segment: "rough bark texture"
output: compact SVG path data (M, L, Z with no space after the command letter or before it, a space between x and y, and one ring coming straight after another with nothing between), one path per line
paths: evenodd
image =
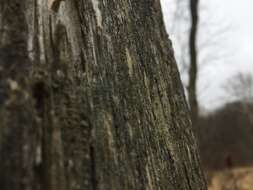
M189 78L189 84L187 88L189 100L189 102L191 110L191 118L194 128L197 132L196 128L196 124L199 112L198 109L199 108L197 96L197 86L198 68L198 64L197 57L198 59L197 52L197 39L198 19L199 21L198 14L198 8L199 0L190 0L190 4L191 22L191 26L189 39L190 59Z
M192 131L189 115L171 44L165 31L159 0L63 0L57 13L48 10L48 2L44 0L0 0L0 121L0 188L4 190L80 190L91 189L95 190L144 189L187 190L206 189L199 163L198 151Z

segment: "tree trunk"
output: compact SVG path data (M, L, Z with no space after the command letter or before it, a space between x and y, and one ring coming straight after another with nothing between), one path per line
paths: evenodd
M103 0L67 0L60 2L60 8L58 12L51 11L46 0L0 0L0 140L0 188L4 190L79 190L156 189L177 190L206 189L202 172L199 165L199 158L195 139L193 135L188 111L171 44L165 31L159 0L153 0Z
M191 22L191 26L189 39L190 59L189 78L189 84L187 88L189 101L191 112L191 119L195 130L197 133L196 127L196 123L198 118L199 110L198 112L199 105L198 107L197 90L197 84L198 70L197 51L197 39L198 19L199 21L198 14L198 6L199 0L190 0L190 4Z

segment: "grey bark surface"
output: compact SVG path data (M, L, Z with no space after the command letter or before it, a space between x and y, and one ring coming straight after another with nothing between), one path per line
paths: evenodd
M205 190L206 186L200 166L197 146L192 131L190 118L174 56L173 49L166 33L162 17L159 0L68 0L62 1L58 12L50 11L46 0L0 0L0 157L0 188L4 190L82 190L91 189L95 190L148 189L181 190Z

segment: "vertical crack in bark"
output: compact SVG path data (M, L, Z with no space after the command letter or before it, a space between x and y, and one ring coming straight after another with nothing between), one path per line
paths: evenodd
M37 81L33 86L32 91L33 97L35 101L35 107L38 113L38 116L43 117L43 114L45 110L46 97L47 99L49 95L47 91L46 92L46 88L45 85L43 81Z
M90 160L91 174L91 178L92 190L97 190L97 183L96 168L96 158L95 151L93 145L90 145Z

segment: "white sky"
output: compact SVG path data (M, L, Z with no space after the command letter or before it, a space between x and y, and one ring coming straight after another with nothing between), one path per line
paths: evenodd
M201 105L209 109L213 109L219 106L226 101L225 94L223 87L228 78L239 71L245 72L251 71L253 74L253 0L200 0L201 4L200 8L204 7L207 9L208 15L212 20L211 22L218 23L221 25L229 25L228 30L224 34L225 37L220 38L219 42L224 50L224 56L215 64L206 66L200 77L200 83L203 82L203 86L209 86L205 88L205 93L199 98ZM170 3L176 0L161 0L167 30L170 34L170 28L171 10L173 10L173 5ZM208 36L212 38L206 30L202 37ZM215 49L215 45L214 48L211 52L220 51L220 49ZM172 40L173 36L171 36ZM188 1L190 0L183 0Z

